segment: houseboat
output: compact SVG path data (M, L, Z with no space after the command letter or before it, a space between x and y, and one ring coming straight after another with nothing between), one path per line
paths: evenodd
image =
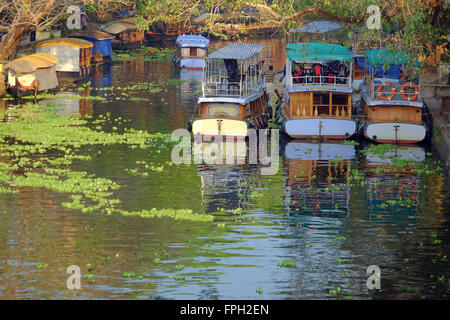
M404 52L393 53L382 49L366 50L365 80L361 89L361 105L364 117L359 128L361 135L373 141L381 143L416 143L422 141L427 136L427 127L422 118L422 113L424 106L420 94L420 89L417 81L408 76L408 71L406 67L411 58Z
M124 49L137 48L141 46L144 40L144 32L137 29L136 23L134 18L125 18L123 19L109 22L105 24L101 25L100 30L104 32L108 33L114 36L114 39L112 39L112 49Z
M203 70L205 65L205 59L207 55L210 40L200 35L180 35L176 41L177 46L177 50L173 58L174 64L184 69L193 70Z
M248 128L266 128L268 124L268 119L265 113L268 105L269 99L265 86L264 65L264 45L247 43L232 43L207 56L205 69L203 74L202 89L203 95L198 99L199 109L198 119L192 120L192 131L194 135L213 136L232 136L238 139L246 138Z
M45 91L56 88L58 85L58 81L55 68L58 62L58 59L51 55L46 53L35 53L12 61L7 65L8 75L8 85L13 94L18 97L31 94L35 94L40 91Z
M97 31L84 31L86 32L81 32L71 33L70 37L83 39L89 41L93 44L91 55L91 64L99 64L105 61L112 61L113 57L112 46L112 40L115 37L105 32Z
M321 43L299 43L297 44L287 44L286 49L286 63L285 76L283 80L284 92L284 101L276 110L276 119L281 131L293 139L340 139L349 138L356 132L356 124L352 115L352 82L351 78L352 70L352 53L340 45Z
M56 71L60 73L64 73L65 76L79 77L90 73L91 59L91 54L93 45L92 42L86 40L75 38L58 38L44 41L36 44L36 53L47 53L57 58L58 62L55 67Z
M178 22L157 22L153 24L149 27L149 30L145 31L145 39L149 41L163 41L161 40L167 41L171 40L172 41L176 40L178 36L185 34L191 33L191 27L189 19L185 19Z

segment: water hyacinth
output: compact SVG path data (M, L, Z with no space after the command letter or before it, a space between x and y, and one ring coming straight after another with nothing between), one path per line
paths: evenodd
M177 220L186 220L196 222L206 222L213 221L214 217L210 215L197 214L188 209L155 209L130 212L120 209L121 200L112 198L114 192L121 187L112 180L100 177L80 171L73 171L70 167L74 160L90 161L92 156L80 154L80 148L87 146L123 145L145 149L171 143L171 134L151 133L131 128L125 129L123 133L106 133L97 128L93 129L89 128L89 117L83 119L78 116L61 116L56 114L56 110L50 107L37 104L25 104L2 112L1 116L7 113L16 117L14 121L0 123L0 137L1 141L0 150L8 160L0 162L0 193L15 193L19 187L45 188L60 193L68 194L71 201L62 202L62 206L69 209L82 211L84 213L102 213L111 214L116 213L126 216L139 216L143 218L167 217ZM143 162L148 170L162 172L163 167ZM111 120L108 113L105 118L96 120L94 124L105 123Z

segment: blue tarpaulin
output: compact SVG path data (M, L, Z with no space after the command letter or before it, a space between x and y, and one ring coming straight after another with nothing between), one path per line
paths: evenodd
M89 41L93 43L92 54L93 55L97 53L101 53L102 54L104 58L108 56L111 60L113 59L112 44L112 40L110 39L105 39L99 40L85 36L83 37L79 37L81 38Z

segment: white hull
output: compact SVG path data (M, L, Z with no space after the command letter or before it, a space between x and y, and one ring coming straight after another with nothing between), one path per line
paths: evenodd
M422 141L426 135L426 127L423 125L412 124L406 123L382 123L368 124L364 126L363 131L364 136L369 139L373 140L377 142L400 143L413 143Z
M331 139L340 139L352 137L356 130L356 124L353 120L333 119L293 119L286 121L284 127L285 133L294 138L310 138L321 137Z
M198 134L206 136L215 136L222 135L220 136L241 137L245 137L247 134L248 126L246 122L241 120L225 119L200 119L194 121L192 125L192 131L194 136Z

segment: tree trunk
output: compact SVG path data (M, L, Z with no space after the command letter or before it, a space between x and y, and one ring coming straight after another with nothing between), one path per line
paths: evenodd
M23 1L21 7L17 8L18 12L13 22L10 27L7 34L0 43L0 61L5 61L12 57L16 50L20 42L22 35L29 31L31 27L35 27L47 14L52 8L57 0L39 0L45 2L45 5L39 8L39 11L35 12L29 12L25 5L29 5L30 0L27 1Z

